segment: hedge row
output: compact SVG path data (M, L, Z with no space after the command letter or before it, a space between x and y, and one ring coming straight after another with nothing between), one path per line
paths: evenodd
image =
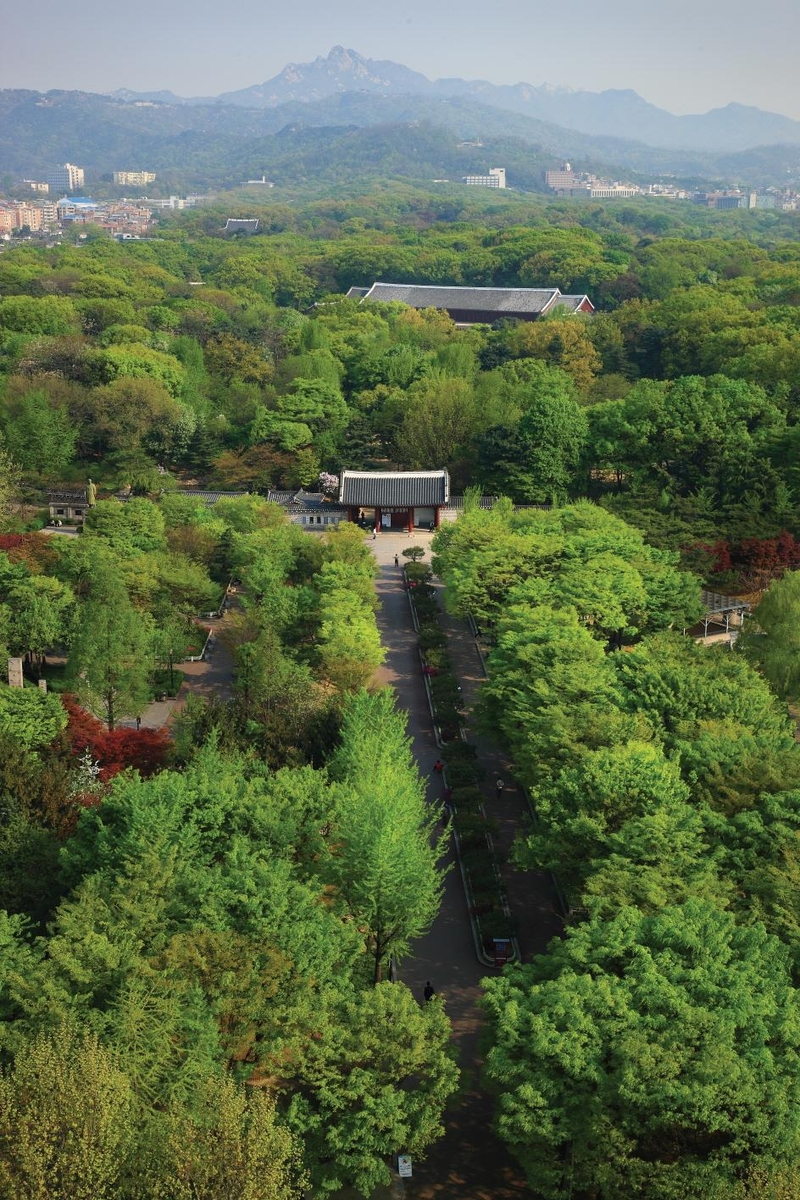
M420 563L406 568L411 598L419 626L419 645L427 675L436 721L444 742L443 757L446 763L450 805L458 841L461 864L467 879L470 913L485 953L492 954L494 938L512 938L515 932L514 922L506 913L492 836L497 833L497 824L486 817L480 787L483 773L477 758L477 746L462 739L461 694L447 654L447 639L439 624L440 612L432 584L430 567Z

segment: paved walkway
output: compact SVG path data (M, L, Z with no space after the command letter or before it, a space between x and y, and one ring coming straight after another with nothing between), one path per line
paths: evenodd
M501 1142L490 1131L492 1108L489 1098L479 1090L480 981L488 970L477 962L460 874L455 866L447 875L441 910L429 934L415 945L413 957L401 965L400 976L420 999L427 978L445 1000L462 1074L462 1091L446 1116L446 1135L431 1150L427 1160L414 1165L414 1179L405 1182L405 1195L420 1200L527 1200L532 1196L518 1167ZM408 730L422 775L428 779L428 800L439 808L442 803L442 781L430 772L439 754L434 739L407 596L402 584L401 568L394 565L394 556L410 545L422 545L428 553L432 535L415 530L415 534L383 533L370 544L381 568L376 587L382 606L377 618L387 657L377 679L396 688L399 705L409 713ZM525 956L543 949L558 928L548 887L540 889L534 877L526 873L519 881L526 915L521 936ZM465 625L446 618L454 667L462 686L467 705L472 706L482 675L480 660ZM494 797L494 770L502 766L509 793L502 801L502 848L509 844L522 814L522 799L512 788L506 765L486 738L477 739L480 757L487 770L487 787ZM451 850L447 862L455 862Z
M176 667L185 677L177 695L162 701L154 701L141 713L141 727L155 729L168 727L174 716L181 711L189 695L195 695L208 699L227 700L233 696L234 661L233 655L225 640L225 615L224 617L203 619L199 625L212 632L212 639L209 644L203 661L177 663ZM120 725L135 727L135 721L127 720Z

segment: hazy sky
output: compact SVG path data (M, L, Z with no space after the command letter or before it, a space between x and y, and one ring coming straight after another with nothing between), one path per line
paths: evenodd
M651 101L676 113L699 112L736 100L800 118L797 66L800 41L800 4L795 0L508 0L284 0L161 0L114 4L104 0L37 0L36 5L7 4L0 30L0 86L38 89L77 88L94 91L171 89L181 95L212 95L266 81L290 62L307 62L339 43L368 57L392 59L434 77L484 78L496 83L564 84L591 90L629 86Z

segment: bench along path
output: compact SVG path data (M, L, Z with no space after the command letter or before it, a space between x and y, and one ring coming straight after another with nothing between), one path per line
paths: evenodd
M415 1163L413 1179L405 1182L405 1195L420 1200L528 1200L532 1197L519 1168L490 1128L492 1105L479 1088L480 981L488 970L477 961L460 874L454 866L446 877L442 906L430 932L414 946L413 956L401 965L400 976L421 1002L426 979L445 1000L462 1071L462 1092L446 1115L446 1136L432 1148L425 1162ZM370 543L381 570L375 586L382 606L377 618L387 658L375 681L391 685L397 693L399 706L408 712L408 731L421 774L427 779L428 802L442 808L443 781L431 771L440 753L435 742L420 667L417 645L400 567L394 566L394 556L411 544L430 548L431 535L416 530L414 534L384 533ZM520 943L524 957L545 949L550 937L560 930L546 879L514 872L519 876L519 899L513 887L512 906L520 916ZM508 795L498 804L494 802L495 770L507 766L488 740L475 738L487 777L485 785L489 811L493 817L501 807L501 852L511 840L523 816L522 797L513 790L508 772L503 775ZM465 624L445 618L452 660L468 706L472 707L482 675L480 659ZM447 862L455 862L451 850Z

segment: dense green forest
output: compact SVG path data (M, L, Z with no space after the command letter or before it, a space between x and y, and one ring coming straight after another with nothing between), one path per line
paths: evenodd
M223 211L205 207L164 222L154 239L122 245L97 234L56 247L14 246L0 254L0 652L25 658L29 687L0 687L0 1196L36 1200L90 1197L282 1200L354 1186L367 1196L388 1179L387 1152L426 1153L459 1084L441 999L423 1005L388 973L432 924L440 902L443 849L391 690L368 690L383 654L376 622L375 559L353 524L311 537L263 497L269 487L310 487L344 467L448 467L465 512L435 535L433 563L451 613L476 619L491 643L481 720L507 747L537 815L515 850L524 869L554 872L569 908L566 934L541 955L485 982L486 1086L496 1098L496 1126L545 1200L708 1197L767 1200L797 1196L800 755L786 703L800 696L800 478L800 255L794 214L717 213L631 203L612 207L436 194L387 185L361 196L258 207L261 234L226 238ZM598 313L459 330L445 314L346 299L344 291L377 280L557 288L590 294ZM201 633L197 615L217 606L234 579L238 601L226 618L236 675L232 699L188 702L169 737L131 725ZM701 584L765 594L734 650L701 647L681 634L702 613ZM100 493L80 538L43 535L46 489L82 485L90 474ZM250 492L208 507L179 484ZM504 498L487 511L478 492Z

